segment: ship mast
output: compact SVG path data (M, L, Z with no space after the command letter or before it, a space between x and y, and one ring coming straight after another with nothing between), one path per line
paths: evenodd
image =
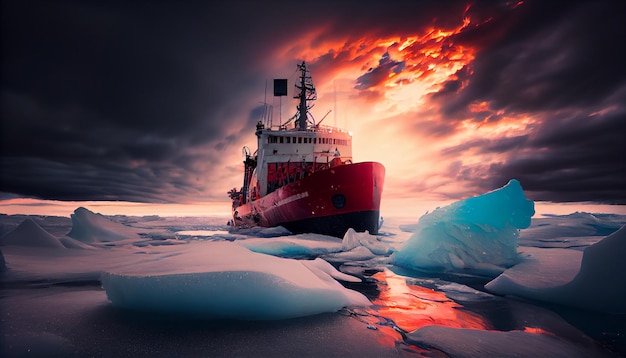
M312 81L312 79L304 61L298 65L298 70L300 70L300 84L296 84L295 87L300 90L300 93L293 98L300 100L297 106L297 112L294 116L296 128L300 130L306 130L307 128L308 117L310 114L309 110L314 106L313 101L317 99L316 91Z

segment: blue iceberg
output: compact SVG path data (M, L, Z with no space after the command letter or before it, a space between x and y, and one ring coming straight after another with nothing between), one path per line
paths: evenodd
M413 234L392 257L394 265L416 270L437 271L466 271L493 276L516 264L520 260L517 252L519 229L529 228L534 212L534 202L526 198L519 181L512 179L502 188L439 208L422 216L414 227Z

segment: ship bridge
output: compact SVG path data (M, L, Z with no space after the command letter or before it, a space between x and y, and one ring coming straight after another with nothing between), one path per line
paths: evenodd
M262 128L257 131L258 143L256 175L258 180L258 195L263 196L288 183L299 180L316 171L328 169L337 165L348 164L352 162L352 136L350 132L338 128L327 126L319 126L303 130L276 130Z

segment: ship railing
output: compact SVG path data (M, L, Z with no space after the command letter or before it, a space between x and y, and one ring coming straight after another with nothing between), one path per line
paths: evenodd
M346 133L350 134L350 131L340 128L331 126L321 125L314 126L308 127L305 131L309 132L328 133L337 132ZM303 131L298 128L288 128L284 125L280 125L278 126L274 125L266 129L281 131Z
M322 125L318 125L315 127L315 131L323 133L332 133L333 131L338 132L346 133L350 133L349 131L337 127Z

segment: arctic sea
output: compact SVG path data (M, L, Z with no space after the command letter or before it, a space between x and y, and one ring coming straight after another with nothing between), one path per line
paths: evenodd
M386 357L392 356L457 357L618 357L626 355L626 215L577 212L565 215L535 215L531 205L514 185L433 211L420 218L385 217L379 235L349 231L343 239L313 234L294 235L280 227L232 230L225 217L105 216L80 207L70 217L26 215L0 215L1 268L0 315L0 357L143 357L191 356L196 357L320 357L325 356Z

